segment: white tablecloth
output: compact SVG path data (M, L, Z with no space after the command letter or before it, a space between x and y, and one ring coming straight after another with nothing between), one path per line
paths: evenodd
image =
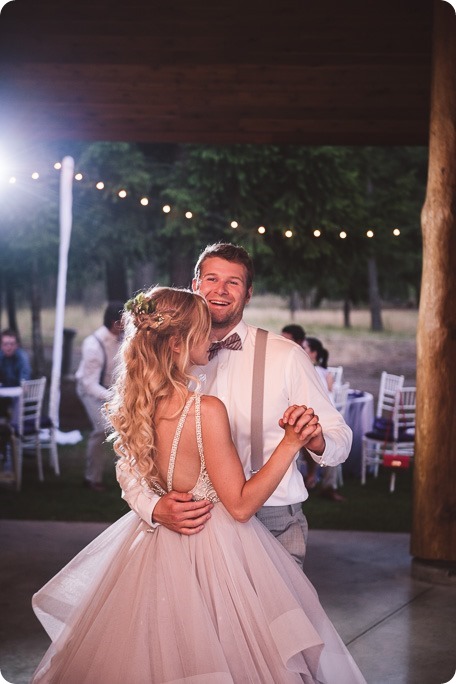
M9 387L0 386L0 398L6 398L12 399L10 411L10 419L12 423L18 423L19 403L18 399L22 393L22 387L19 386Z
M374 399L372 394L367 392L362 392L354 390L349 393L345 416L346 421L353 431L353 444L348 459L343 465L343 473L350 476L360 477L361 473L362 435L372 429L374 414Z
M22 392L22 388L20 386L10 387L6 387L0 386L0 397L9 398L16 398L20 396Z

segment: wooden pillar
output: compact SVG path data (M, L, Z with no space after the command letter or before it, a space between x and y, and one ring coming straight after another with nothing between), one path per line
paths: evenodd
M456 565L456 21L455 12L450 5L442 0L434 0L434 21L428 187L422 215L423 251L423 271L417 343L417 415L413 518L411 552L414 557L412 573L421 579L428 570L428 579L439 581L438 576L456 579L454 572Z

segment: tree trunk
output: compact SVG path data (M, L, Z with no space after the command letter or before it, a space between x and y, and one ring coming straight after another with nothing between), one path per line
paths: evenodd
M6 307L8 318L8 328L15 331L19 345L21 341L20 338L20 333L17 321L16 308L15 290L13 278L6 280L5 287L6 303Z
M108 301L121 301L125 302L129 297L129 292L127 282L127 277L125 263L122 255L113 255L106 263L106 293Z
M293 290L290 294L289 301L289 307L291 320L294 321L295 319L295 314L298 309L299 311L300 305L300 297L297 291Z
M193 239L179 234L176 234L173 238L170 259L170 285L174 287L190 287L193 276L194 259L193 246Z
M346 329L350 329L351 327L350 315L351 313L351 302L347 297L344 301L343 307L344 323L344 328Z
M456 295L456 35L456 20L454 11L448 3L437 0L434 4L434 25L428 182L426 198L422 213L423 253L423 270L417 338L417 404L412 539L411 552L419 561L414 560L415 575L419 576L415 568L432 565L436 570L446 564L456 562Z
M376 331L382 331L383 329L381 310L381 302L379 292L377 267L375 257L369 257L368 262L368 272L369 294L369 300L371 316L371 330Z
M30 299L31 306L32 328L32 350L33 354L32 361L32 368L33 376L37 378L42 377L45 373L45 358L41 324L41 292L38 265L35 258L32 263L31 276Z

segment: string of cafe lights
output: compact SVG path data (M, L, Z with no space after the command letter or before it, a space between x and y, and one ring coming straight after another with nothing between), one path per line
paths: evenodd
M104 182L103 180L93 181L89 180L87 176L80 171L77 171L74 176L75 182L79 184L85 181L98 191L109 189L113 190L121 200L132 196L125 185L114 190L113 184ZM16 175L7 175L5 178L7 184L14 186L24 179L22 174L20 178ZM43 180L46 175L38 171L34 171L24 177L35 181ZM141 206L146 207L150 205L152 200L146 195L134 198ZM282 232L285 238L292 239L298 230L292 228L283 228ZM261 224L256 230L261 236L273 230ZM316 227L312 232L313 237L320 238L324 236L325 231ZM340 229L338 235L339 239L346 240L349 236L349 232L344 229ZM226 221L233 230L240 228L240 223L236 220ZM163 204L162 209L163 213L169 214L174 208L169 204ZM375 237L375 230L369 229L364 232L365 237L371 239ZM183 212L183 215L188 221L195 217L192 211L188 210ZM390 231L393 237L399 237L401 233L400 229L396 227ZM53 166L54 171L60 171L62 166L60 162L56 162ZM0 175L0 184L3 179ZM175 207L174 211L178 211Z

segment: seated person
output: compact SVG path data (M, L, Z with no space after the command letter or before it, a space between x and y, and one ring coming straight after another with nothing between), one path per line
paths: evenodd
M13 330L7 329L2 331L0 341L0 385L7 387L12 387L19 386L22 380L29 380L31 376L31 369L27 353L18 345L17 335ZM0 399L0 417L5 417L9 415L12 400L4 398Z
M27 353L23 349L19 347L16 333L12 330L7 329L2 331L0 343L0 383L8 387L19 386L22 380L29 380L31 376L31 371L30 364Z

